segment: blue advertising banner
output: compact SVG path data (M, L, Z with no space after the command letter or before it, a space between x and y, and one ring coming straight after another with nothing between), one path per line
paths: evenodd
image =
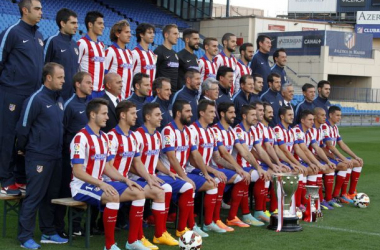
M361 33L359 34L365 33L374 35L373 36L373 38L380 38L380 25L369 25L357 24L356 23L355 28L356 33Z
M348 32L344 32L326 31L326 45L329 46L329 55L332 56L349 57L368 58L372 58L372 42L373 38L372 34L360 34Z

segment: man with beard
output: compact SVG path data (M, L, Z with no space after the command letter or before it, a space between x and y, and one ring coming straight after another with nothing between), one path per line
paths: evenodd
M315 89L314 85L310 84L311 83L307 83L302 86L302 90L304 97L304 101L298 104L294 114L295 114L295 123L293 124L297 124L300 123L300 115L303 110L312 110L316 107L315 106L313 102L315 98Z
M226 66L230 68L234 71L233 83L235 82L235 71L237 67L237 60L232 53L235 51L237 44L237 39L235 35L231 33L227 33L223 35L222 40L223 49L220 54L215 57L214 60L215 61L217 70L218 70L220 66ZM230 91L231 96L235 93L233 84L232 85Z
M235 79L234 90L236 94L239 91L240 87L240 79L242 76L247 74L252 75L252 71L249 65L253 57L254 52L254 48L252 43L245 43L240 46L239 50L240 54L240 58L237 62L237 66L235 72Z
M194 51L198 51L199 47L199 33L197 30L191 29L185 29L183 32L183 39L185 43L185 48L178 53L179 61L178 78L177 87L174 89L173 87L173 93L174 93L182 88L185 84L185 74L190 68L199 70L198 62L198 58L197 57L194 53Z
M247 74L248 75L243 75L240 79L240 90L233 96L232 100L234 104L236 117L234 120L234 124L235 126L241 122L242 118L241 110L243 105L248 105L253 101L252 97L254 81L252 76Z
M169 24L164 27L162 32L164 39L163 44L158 46L154 51L157 56L157 72L156 77L165 77L169 78L173 89L175 89L175 93L177 91L178 71L179 63L179 59L177 53L173 50L173 46L176 45L179 37L179 33L177 25L173 24Z
M204 38L203 44L205 52L205 53L202 58L201 57L198 61L199 66L199 70L201 74L201 77L202 83L205 79L210 78L216 78L217 69L216 64L213 60L214 58L218 53L218 43L216 38L213 38L209 37L205 39Z
M281 77L281 83L282 85L286 83L287 83L287 78L285 68L287 60L287 57L285 49L281 48L282 49L277 49L273 54L273 60L275 64L273 65L271 69L271 73L276 73L280 75Z
M170 78L160 77L154 80L153 85L153 93L155 97L151 102L152 103L158 103L161 111L162 119L160 126L156 129L160 132L162 131L163 127L164 127L170 122L173 120L171 112L171 110L169 110L171 90Z
M274 117L270 125L272 127L276 126L280 121L279 114L279 110L282 105L283 107L283 99L280 93L281 87L281 76L275 73L270 73L267 78L269 87L265 93L260 96L261 101L270 103L273 109L274 115Z
M252 70L252 74L258 74L262 76L264 85L262 92L260 94L264 93L268 88L268 83L267 78L268 76L271 72L271 67L270 67L268 59L269 59L269 54L272 46L270 37L266 35L259 35L256 41L257 49L257 50L253 57L251 62L250 67Z
M194 218L194 212L193 191L196 192L205 191L210 194L216 193L216 184L213 178L208 174L207 169L202 157L198 152L198 148L194 140L194 136L188 126L191 124L192 111L191 106L186 100L177 100L173 105L173 121L166 126L161 133L163 142L160 159L164 166L173 173L179 175L183 180L192 184L193 189L187 191L182 194L179 200L179 206L184 207L183 212L179 217L179 221L176 235L179 237L183 235L188 229L195 231L203 237L208 237L208 234L204 233L195 223ZM203 176L189 173L186 172L186 166L189 161L203 173Z
M320 107L324 109L327 115L328 111L328 110L331 106L331 104L328 98L330 94L331 86L330 82L326 80L321 80L323 81L318 82L317 88L318 92L318 97L315 99L314 99L313 103L315 107Z

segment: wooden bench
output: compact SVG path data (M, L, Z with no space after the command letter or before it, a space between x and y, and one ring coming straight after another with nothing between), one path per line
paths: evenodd
M71 246L72 244L73 224L73 220L76 218L81 218L83 214L74 209L71 208L77 208L82 209L86 211L86 218L85 239L85 247L89 249L90 242L89 237L90 239L90 224L91 214L90 207L92 206L88 206L85 202L76 201L72 198L61 198L59 199L52 199L52 204L67 206L69 211L69 242Z
M25 198L25 193L20 196L9 196L5 194L0 194L0 200L3 200L4 205L3 208L3 214L2 237L6 237L6 227L7 217L8 213L13 211L14 212L18 215L17 223L18 227L18 231L20 230L18 221L19 221L20 212L23 199Z

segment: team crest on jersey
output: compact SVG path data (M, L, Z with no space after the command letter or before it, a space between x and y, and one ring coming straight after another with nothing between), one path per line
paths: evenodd
M77 48L74 48L74 50L77 56L78 54L79 56L79 52Z
M74 149L75 151L79 151L80 149L80 144L79 143L75 143L74 145Z
M61 110L63 110L63 104L60 102L58 102L58 105Z
M9 104L9 110L12 112L15 110L16 106L15 104Z
M241 133L237 133L237 136L239 140L242 140L243 138L243 134Z
M164 144L166 145L170 145L171 143L171 139L169 135L165 135L164 140Z
M44 46L44 41L43 43L42 39L39 38L38 41L39 39L39 44L42 46Z
M43 171L43 166L41 165L37 165L36 170L39 174L40 173Z

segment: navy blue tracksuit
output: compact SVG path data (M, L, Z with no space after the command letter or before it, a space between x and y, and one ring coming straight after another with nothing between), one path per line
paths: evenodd
M249 94L248 99L245 92L241 89L234 95L234 96L232 99L233 102L235 107L235 111L236 117L234 120L234 127L242 121L242 118L241 109L243 105L248 105L252 103L253 101L252 96L253 98L252 94Z
M131 96L126 99L127 100L132 102L136 104L137 116L137 118L135 126L131 127L131 130L135 131L136 129L140 127L144 124L142 114L143 114L142 111L143 105L148 101L147 98L148 97L140 97L134 93Z
M51 199L57 198L59 193L61 178L61 164L63 137L63 101L57 92L43 86L25 101L20 119L17 124L17 148L25 153L27 185L26 194L21 210L20 221L21 230L18 236L19 241L23 243L32 238L34 230L37 210L39 210L39 222L40 228L43 234L50 235L56 234L54 226L54 206L51 202Z
M189 89L186 85L184 86L183 86L181 90L180 90L173 96L171 109L176 100L183 100L188 101L191 107L192 111L191 123L195 122L198 118L198 114L197 110L198 106L198 92L197 90L193 90Z
M32 26L19 19L19 21L2 32L0 36L0 131L0 179L2 187L8 186L14 183L16 177L22 184L25 173L21 176L14 176L15 160L17 156L15 149L10 145L14 145L16 135L15 130L17 122L19 118L24 101L34 92L38 90L41 85L41 79L44 62L43 57L43 39L42 35L38 30L38 26ZM18 171L24 172L22 169Z
M221 103L224 102L232 102L232 100L230 94L230 88L226 88L222 87L219 83L219 95L217 100L215 101L217 106ZM217 107L216 108L217 110Z
M319 107L323 108L326 112L326 116L328 117L328 109L332 106L329 100L327 99L321 98L319 95L313 102L313 103L315 107Z
M263 88L260 94L264 93L269 87L268 85L267 78L268 76L271 72L271 68L268 61L269 57L269 53L265 54L257 50L253 57L251 62L250 67L252 70L252 75L254 74L258 74L262 76L263 80Z
M295 117L293 125L294 124L299 124L301 119L300 120L300 115L303 110L308 110L313 111L316 106L315 106L313 102L309 102L305 100L303 101L297 105L297 107L295 111Z
M279 66L276 64L273 65L271 69L271 73L276 73L280 75L281 77L281 83L283 86L286 82L287 84L287 77L286 72L284 68Z
M79 68L78 57L79 59L79 51L77 43L73 40L71 35L67 35L59 32L57 34L47 39L45 43L44 53L45 55L45 63L51 62L55 62L60 64L64 66L65 76L65 82L61 91L61 96L64 101L68 100L75 92L73 85L73 76L78 72Z
M157 96L150 102L154 103L155 102L159 104L160 105L160 109L162 114L162 118L161 125L158 129L157 127L157 131L161 132L164 127L173 120L171 112L172 112L171 108L169 111L170 101L171 100L162 100Z
M261 97L262 102L266 102L270 103L273 109L273 113L274 115L273 119L270 123L269 126L274 127L281 122L279 115L279 110L281 106L282 108L284 101L282 95L278 92L276 92L269 88Z

